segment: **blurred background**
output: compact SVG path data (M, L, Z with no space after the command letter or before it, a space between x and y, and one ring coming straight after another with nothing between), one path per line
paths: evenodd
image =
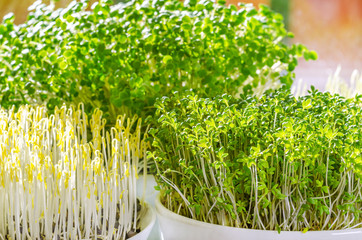
M296 37L290 41L296 43L302 43L311 49L317 51L319 58L317 61L311 62L300 61L296 71L296 80L302 79L307 86L313 85L319 89L324 90L328 79L336 70L339 65L341 68L340 77L348 82L354 68L362 72L362 0L250 0L246 1L234 0L227 0L228 4L236 4L239 2L245 2L252 3L256 6L263 4L267 5L284 16L285 24L289 31L293 32ZM26 20L27 13L27 9L35 0L0 0L0 20L6 14L14 11L16 23L21 23ZM55 3L57 7L64 7L72 0L59 0ZM49 3L51 0L43 0L44 3ZM92 3L97 0L91 0Z

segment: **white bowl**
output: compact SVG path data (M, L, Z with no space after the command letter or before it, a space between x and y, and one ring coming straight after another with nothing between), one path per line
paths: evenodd
M134 236L128 239L129 240L147 240L153 227L155 223L156 218L156 214L153 208L147 203L144 204L145 210L144 214L142 214L140 224L141 231Z
M177 214L169 210L162 205L158 196L156 200L156 211L162 235L164 240L362 240L362 228L357 229L322 231L309 231L305 233L297 231L283 231L279 233L277 231L248 229L223 226L214 224L207 223L191 219Z

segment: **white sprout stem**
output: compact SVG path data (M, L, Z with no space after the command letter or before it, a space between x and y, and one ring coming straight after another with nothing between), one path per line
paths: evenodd
M125 239L128 232L136 232L138 220L136 189L136 180L139 160L145 161L146 151L148 146L141 137L141 121L136 119L128 120L124 116L119 118L115 127L111 128L111 134L105 130L105 121L102 117L102 112L98 110L94 112L88 125L87 115L83 112L83 104L77 109L64 107L55 109L54 114L48 117L45 108L41 107L34 108L27 106L22 106L15 114L14 109L6 110L0 109L0 212L0 239L37 239L41 238L50 239L79 239L90 238ZM89 127L91 131L92 141L87 140Z

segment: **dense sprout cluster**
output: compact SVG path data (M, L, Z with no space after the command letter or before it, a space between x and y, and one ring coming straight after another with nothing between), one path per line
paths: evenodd
M304 231L311 230L333 230L354 227L361 227L362 221L362 107L362 99L360 95L350 99L313 90L308 95L296 99L287 91L280 90L264 94L261 98L244 96L239 99L234 99L226 95L214 98L201 98L193 94L184 97L176 95L170 98L165 97L157 102L157 113L159 128L151 129L150 133L154 136L153 146L157 149L150 155L155 159L158 181L162 190L162 201L170 210L195 219L218 224L255 229Z
M200 95L212 96L222 93L226 93L236 96L240 93L270 82L277 82L290 86L293 78L293 71L297 63L297 57L303 56L307 59L315 59L317 54L308 51L303 45L286 46L282 40L291 35L285 30L281 15L274 13L264 6L257 10L252 5L226 6L224 1L215 2L210 0L196 1L160 0L136 0L113 6L109 0L95 3L90 12L87 1L73 2L66 8L54 10L52 5L48 6L38 1L33 5L27 21L19 26L13 25L14 16L8 15L0 26L0 77L1 105L6 108L25 103L45 104L50 110L63 102L84 103L87 112L99 107L111 122L115 122L117 114L146 114L152 112L154 102L156 97L168 95L172 91L181 91L185 89L196 89Z
M136 178L140 162L145 156L148 144L142 138L140 120L120 117L110 132L105 132L105 120L102 116L102 112L97 110L89 120L82 109L67 108L55 109L54 114L49 116L44 107L33 108L24 105L17 111L0 109L0 239L125 239L128 233L137 231L138 225L137 220L143 213L139 211L136 196Z
M128 233L137 232L140 214L136 197L135 181L141 160L146 160L146 152L149 147L148 133L153 137L153 150L147 158L154 158L162 203L170 210L194 219L223 225L253 229L287 231L332 230L362 227L362 95L347 99L337 95L311 90L309 94L298 98L293 97L288 90L292 84L297 58L316 59L316 53L307 49L302 45L287 45L285 39L293 35L285 30L282 17L263 5L257 9L248 4L226 6L224 0L134 0L115 5L109 0L101 0L90 7L87 0L72 2L67 8L55 10L53 5L48 6L39 1L35 2L25 23L17 26L11 14L6 16L0 26L0 198L0 238L7 239L126 239ZM350 95L356 93L360 76L357 72L353 75L355 91L339 83L338 74L331 89ZM150 117L153 128L148 132L135 114ZM252 96L267 89L282 85L282 89L265 92L261 97ZM67 107L57 108L63 103L81 104L82 108ZM23 104L43 104L43 107L30 107ZM146 161L142 168L147 171Z

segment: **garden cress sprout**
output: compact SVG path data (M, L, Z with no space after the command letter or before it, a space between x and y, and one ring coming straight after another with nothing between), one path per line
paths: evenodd
M333 230L362 227L362 101L362 95L349 99L327 93L322 93L313 89L308 95L297 99L284 89L266 93L259 98L244 95L238 100L226 95L213 98L201 98L194 94L183 94L177 93L172 97L164 97L157 102L157 111L158 127L149 129L154 138L155 151L149 155L155 159L157 171L157 179L161 192L161 201L168 209L182 215L206 222L229 226L253 229L286 231Z
M242 4L239 8L233 5L226 5L224 0L183 1L175 0L134 0L114 6L110 0L101 0L90 7L87 1L74 1L63 9L56 9L37 0L31 8L27 21L20 25L15 25L13 16L6 17L0 25L0 96L1 107L7 108L24 104L44 104L51 110L63 103L84 103L87 113L98 107L103 111L109 123L114 123L118 115L125 113L130 116L135 113L143 117L154 113L153 105L157 97L170 95L173 91L193 89L203 96L213 96L224 93L236 96L241 92L249 92L255 88L262 90L266 87L274 87L283 84L290 87L293 81L297 59L303 56L307 59L316 59L316 54L308 50L302 45L286 45L282 40L292 36L284 27L282 15L272 12L267 6L261 6L257 11L251 4Z

